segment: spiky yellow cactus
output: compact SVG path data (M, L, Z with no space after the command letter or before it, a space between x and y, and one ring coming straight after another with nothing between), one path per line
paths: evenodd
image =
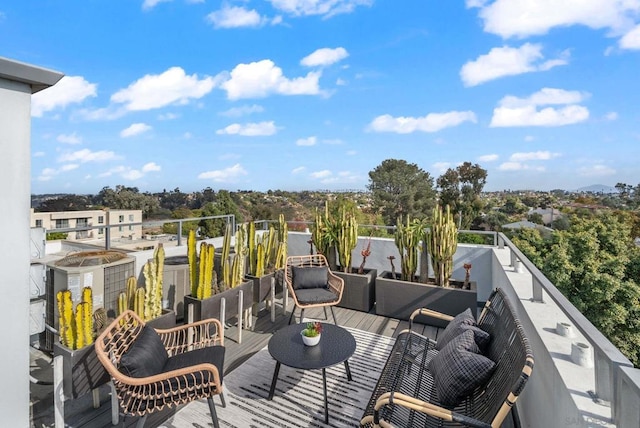
M189 265L189 274L191 290L191 295L196 297L198 286L198 260L196 252L196 235L195 230L190 230L187 242L187 253Z
M425 230L426 226L424 222L417 219L410 220L408 215L404 225L401 218L398 219L394 239L400 255L402 272L401 279L407 281L413 281L418 267L420 245L420 241L425 239Z
M73 326L73 304L70 290L62 290L56 294L59 313L59 330L61 343L67 347L73 349L74 339L72 324Z
M347 273L350 272L351 266L351 253L357 244L358 232L358 225L354 211L347 211L343 205L340 210L336 231L336 245L340 264L343 271Z
M145 283L144 320L150 320L162 315L162 287L163 275L165 252L162 244L160 243L154 252L153 259L149 259L143 269L143 274L145 278Z
M141 287L137 288L134 297L134 304L132 308L138 315L138 316L143 317L144 313L145 289Z

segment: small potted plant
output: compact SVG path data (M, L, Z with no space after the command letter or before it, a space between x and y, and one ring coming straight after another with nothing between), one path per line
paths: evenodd
M305 328L301 332L301 334L304 344L308 346L314 346L318 344L320 340L321 336L322 328L322 324L319 322L308 322Z

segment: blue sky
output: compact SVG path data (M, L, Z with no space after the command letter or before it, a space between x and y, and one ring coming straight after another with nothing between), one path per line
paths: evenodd
M37 193L64 192L96 193L105 186L128 185L144 191L217 189L240 190L365 189L369 171L390 157L415 163L435 177L464 161L476 162L489 171L486 190L577 188L588 184L640 183L640 102L640 0L230 0L24 1L0 2L0 55L66 73L59 84L32 97L32 192Z

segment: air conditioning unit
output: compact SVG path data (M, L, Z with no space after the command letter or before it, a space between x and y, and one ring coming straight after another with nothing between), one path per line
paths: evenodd
M64 290L70 290L74 304L80 302L82 289L87 286L92 287L94 311L99 308L105 308L109 317L115 317L117 312L117 301L119 293L126 291L126 282L129 277L136 274L134 258L121 251L107 250L105 251L86 251L71 254L49 266L47 274L47 323L57 329L59 316L56 298L57 292Z

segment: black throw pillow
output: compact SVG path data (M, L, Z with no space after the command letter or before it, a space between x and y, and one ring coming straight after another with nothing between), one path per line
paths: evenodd
M296 289L325 288L327 288L328 276L328 266L304 267L292 266L293 288Z
M489 379L495 368L495 362L477 353L479 349L475 341L473 331L467 330L449 342L430 362L428 368L433 376L440 403L447 407L455 407L466 397L478 387L485 384Z
M453 318L447 325L445 329L438 335L436 349L441 350L445 347L447 343L461 333L462 331L460 327L462 324L471 325L475 325L476 323L474 318L469 307L464 312L460 313Z
M120 360L119 368L122 373L128 376L137 378L153 376L161 373L169 357L159 335L152 327L145 325L144 327L127 352L123 354Z

